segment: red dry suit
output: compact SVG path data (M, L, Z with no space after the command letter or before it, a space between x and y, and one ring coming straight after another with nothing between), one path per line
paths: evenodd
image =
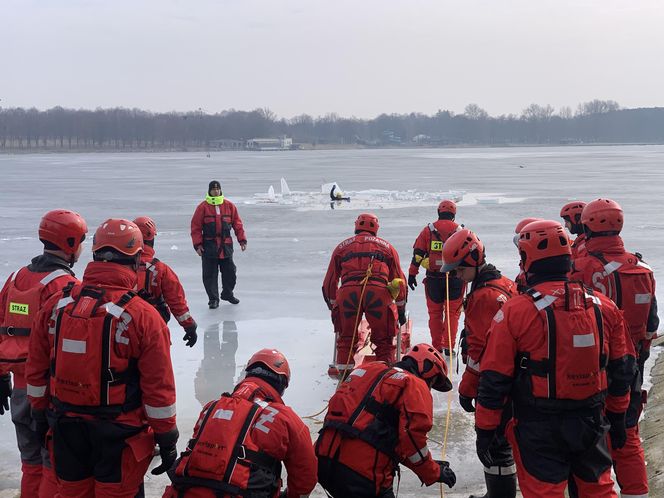
M170 340L168 328L155 309L132 291L136 285L136 272L129 267L110 262L90 262L86 268L82 283L66 288L48 300L37 317L30 343L29 359L26 366L27 388L32 406L37 409L51 408L55 415L53 429L53 454L62 496L72 497L97 496L132 497L136 494L151 460L155 442L153 432L163 434L176 431L175 408L175 385L170 356ZM102 454L95 450L100 446L106 449Z
M276 390L263 380L256 377L248 377L239 383L232 394L223 394L220 399L208 403L201 412L186 449L178 460L174 471L168 472L173 484L165 489L164 498L214 498L218 496L239 497L246 493L267 498L279 496L281 485L281 462L285 464L287 472L287 498L297 498L308 495L316 485L316 459L311 443L311 437L307 427L291 408L285 405Z
M406 305L407 293L406 281L400 266L398 253L390 243L376 236L363 232L341 242L333 252L322 287L323 296L331 311L337 337L336 362L339 368L345 369L352 366L358 344L352 344L358 326L364 313L371 329L371 341L376 347L375 355L378 361L394 362L395 348L392 341L398 331L397 309L404 310ZM402 280L397 297L394 301L386 285L397 277ZM340 279L341 285L338 289Z
M42 449L43 442L33 428L29 404L26 393L25 365L28 355L30 336L34 319L45 301L71 282L77 281L67 262L53 255L47 253L33 258L31 264L11 274L0 293L0 375L8 375L13 372L13 390L11 398L11 416L15 426L22 467L21 495L48 498L57 491L57 483L50 462L48 452Z
M503 408L511 397L515 416L507 428L507 435L514 451L520 488L524 497L562 497L569 478L573 476L581 496L615 496L610 472L611 462L607 446L608 423L603 413L604 409L616 413L624 413L629 405L628 393L634 370L634 350L626 332L621 313L609 299L584 287L580 283L557 280L537 283L526 293L511 298L494 317L481 363L481 371L477 402L476 425L478 432L495 430L500 423Z
M377 495L392 488L394 475L399 464L403 464L415 472L425 485L436 483L440 475L440 467L434 460L427 446L427 435L432 428L433 418L433 401L429 388L424 380L400 368L391 368L382 362L370 362L354 369L331 398L325 420L316 444L319 467L318 475L319 481L333 496L358 496Z
M648 485L644 452L640 440L638 422L643 406L646 393L642 388L645 362L649 356L651 340L655 337L659 324L655 291L655 282L652 270L638 255L626 252L620 235L592 237L586 241L587 255L573 261L572 278L580 280L612 299L623 312L624 318L637 353L638 372L631 386L630 404L627 414L627 444L622 448L612 450L612 456L615 463L615 471L623 495L643 495L648 493Z
M193 325L194 321L189 311L184 290L175 272L165 263L155 257L154 248L145 244L141 259L141 264L138 270L138 294L155 307L165 321L168 322L172 313L182 328Z
M409 275L417 275L423 259L428 257L429 264L424 281L426 301L429 318L429 327L432 339L432 345L439 350L453 348L455 343L459 319L461 312L465 285L462 280L457 277L449 276L449 304L450 328L452 344L449 344L446 304L447 295L445 274L440 271L443 264L442 253L444 242L459 229L459 225L452 220L438 220L427 225L419 234L413 245L413 257L409 269Z
M213 205L204 200L197 207L191 219L191 236L194 249L202 247L207 258L213 257L213 253L219 259L232 258L233 252L233 244L231 233L232 228L240 244L246 243L246 236L244 231L243 224L236 207L230 200L224 199L221 205Z
M578 235L574 240L571 245L572 254L571 255L573 260L583 257L587 255L586 243L587 239L585 233L583 233Z

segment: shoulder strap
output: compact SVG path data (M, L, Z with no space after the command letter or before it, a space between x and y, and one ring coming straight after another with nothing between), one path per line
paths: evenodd
M365 408L370 400L373 396L374 391L382 380L393 368L389 367L382 371L381 371L365 394L362 400L357 407L348 420L347 424L352 427L353 425L361 413Z

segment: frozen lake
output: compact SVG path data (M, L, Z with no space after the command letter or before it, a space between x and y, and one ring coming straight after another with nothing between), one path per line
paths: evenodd
M3 283L10 273L42 250L35 233L42 213L60 207L78 211L85 217L92 233L105 218L149 215L158 223L157 256L175 269L183 283L192 313L199 325L199 341L193 350L182 345L182 329L171 321L172 353L178 389L178 421L183 449L202 404L233 387L250 355L261 347L276 347L286 354L292 367L292 382L284 398L301 416L320 412L336 385L326 374L334 343L328 313L319 291L333 247L353 232L353 222L360 209L376 212L380 220L380 235L395 245L400 254L403 270L407 271L414 240L423 226L436 218L437 192L465 191L456 220L477 232L487 247L487 258L512 278L517 274L517 254L512 242L514 224L528 215L559 220L559 208L570 199L591 200L601 196L615 198L625 210L626 226L623 234L628 250L641 252L658 274L664 266L664 221L660 204L664 196L664 146L313 151L251 153L247 152L152 154L100 154L0 156L0 278ZM239 306L223 302L218 310L209 310L200 277L200 262L191 245L189 224L194 208L204 198L209 180L219 179L226 197L236 203L247 232L248 250L236 253ZM452 414L447 458L458 475L458 485L445 496L460 497L483 489L482 467L476 458L472 417L461 410L453 393ZM344 191L358 193L358 203L343 204L332 211L323 196L301 195L290 202L264 202L270 184L279 193L280 178L285 177L292 192L320 193L322 184L337 181ZM0 489L18 487L19 463L12 423L7 415L0 417ZM409 297L408 309L414 322L413 343L429 341L423 289L421 285ZM411 471L403 470L400 496L440 496L438 486L422 489ZM434 394L436 419L431 438L442 442L448 396ZM148 496L161 496L165 478L148 481ZM84 255L75 269L80 277L90 257L90 243L86 241ZM432 441L431 450L440 458L440 446ZM313 435L320 428L309 420Z

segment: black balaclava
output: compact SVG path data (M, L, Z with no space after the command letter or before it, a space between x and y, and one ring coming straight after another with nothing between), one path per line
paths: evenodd
M211 195L210 192L212 189L213 188L219 188L221 191L221 186L219 181L215 180L211 180L208 187L208 195Z
M567 255L562 255L543 259L533 262L526 275L527 284L532 285L545 281L564 280L568 280L567 276L571 266L571 256Z

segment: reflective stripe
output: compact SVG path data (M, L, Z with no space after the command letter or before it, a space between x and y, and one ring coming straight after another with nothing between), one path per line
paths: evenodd
M390 377L391 379L400 380L401 380L407 377L406 376L405 372L394 372Z
M403 306L407 303L406 302L405 300L401 300L403 301L399 301L395 302L395 305L398 306Z
M423 460L429 455L429 451L428 446L425 446L419 450L418 451L418 452L408 457L409 461L412 463L417 463Z
M86 341L66 339L63 339L62 346L62 351L71 353L80 354L86 354Z
M18 273L18 271L17 271L13 273L12 273L10 277L10 279L13 283L14 282L16 277Z
M191 318L191 314L188 312L176 317L176 320L180 323L181 323Z
M63 308L74 301L74 300L71 296L67 296L60 299L57 304L55 309L58 310Z
M604 265L604 269L607 276L609 275L618 269L622 266L622 263L616 261L612 261Z
M497 312L493 318L493 321L497 322L495 323L500 323L504 318L504 313L501 308L500 310L497 311Z
M146 414L149 418L158 419L164 419L169 418L176 415L176 403L168 406L162 407L154 407L146 404L144 405Z
M231 410L218 409L213 416L213 418L218 419L227 420L231 420L235 411Z
M104 305L108 313L112 315L116 318L120 318L123 312L124 312L124 308L120 307L114 303L110 302Z
M488 467L484 467L484 473L492 475L512 475L516 473L516 466L517 465L513 464L505 467L496 466Z
M59 276L65 276L70 274L66 271L61 269L60 270L56 270L50 273L40 280L40 284L44 285L45 286L57 278L61 277Z
M545 295L545 296L538 300L534 301L535 307L540 311L551 305L552 303L558 299L557 297L550 295Z
M642 261L638 261L636 265L647 269L651 271L652 271L652 268L647 264ZM622 495L625 496L629 496L627 495Z
M355 376L362 377L366 374L366 370L365 369L357 368L350 373L351 376ZM348 365L340 365L340 364L336 366L339 368L344 368L350 366Z
M342 370L346 370L354 368L355 365L353 364L338 364L338 362L335 366L337 369ZM364 375L362 374L357 374L360 375Z
M27 390L26 388L27 395L32 397L35 398L44 397L45 395L46 390L46 386L36 386L29 384L27 384Z
M635 304L648 304L651 302L651 298L652 298L651 294L645 293L647 294L635 294Z
M590 298L593 302L593 303L601 306L601 301L598 296L597 296L593 294L584 293L586 298Z
M573 346L576 348L590 347L595 345L595 338L593 332L588 334L576 335L573 336Z
M469 355L467 358L467 368L470 368L478 372L480 371L480 362L478 361L473 360Z

